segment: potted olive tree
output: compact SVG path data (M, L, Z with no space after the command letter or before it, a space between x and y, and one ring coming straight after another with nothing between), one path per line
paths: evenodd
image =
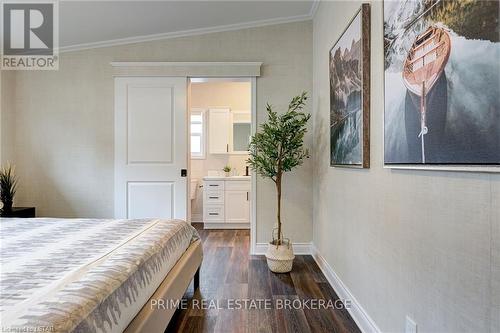
M250 156L246 163L260 176L271 179L275 184L277 196L277 222L276 227L273 231L272 240L269 244L266 256L269 269L274 272L282 273L291 271L294 257L292 245L289 239L283 237L281 215L281 202L283 175L302 164L304 159L308 157L308 151L303 146L304 136L307 130L307 123L311 115L302 112L308 95L304 91L302 94L293 98L286 112L282 114L278 114L271 105L267 104L268 120L260 126L260 130L251 138L250 149Z

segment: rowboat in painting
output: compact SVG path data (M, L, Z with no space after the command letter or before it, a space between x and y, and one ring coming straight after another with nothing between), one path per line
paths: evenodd
M425 163L425 146L424 135L428 133L428 129L426 123L426 96L441 76L448 61L451 49L451 41L448 32L442 28L435 26L431 26L423 33L417 36L412 46L408 52L403 68L403 81L408 90L420 97L420 106L421 130L419 135L422 145L422 163Z
M449 34L442 28L433 26L429 28L423 33L417 36L414 43L409 51L404 64L403 75L404 82L407 88L418 96L424 96L433 86L442 73L450 55L451 45Z

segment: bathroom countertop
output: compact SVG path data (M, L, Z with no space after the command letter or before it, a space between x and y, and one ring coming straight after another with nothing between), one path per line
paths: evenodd
M207 176L203 177L203 180L217 180L234 181L251 180L251 176L231 176L227 177L223 176Z

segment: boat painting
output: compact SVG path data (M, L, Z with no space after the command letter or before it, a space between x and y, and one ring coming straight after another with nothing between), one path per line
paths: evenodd
M385 94L384 129L384 161L387 166L410 165L480 166L498 166L500 162L500 73L500 37L498 26L499 1L475 1L469 2L426 0L411 1L384 1Z
M448 33L442 28L432 26L423 33L417 36L407 55L403 68L403 81L408 90L420 97L420 132L418 136L421 141L421 149L422 163L425 163L425 135L429 132L426 123L426 115L427 111L426 104L426 98L428 93L434 86L438 79L443 73L444 69L449 57L451 45L450 39Z

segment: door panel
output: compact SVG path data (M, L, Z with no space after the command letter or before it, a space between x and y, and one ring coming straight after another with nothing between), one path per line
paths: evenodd
M115 79L115 218L170 218L187 219L187 177L181 177L181 169L187 169L187 103L186 96L187 78L155 77L121 77Z
M174 199L174 182L128 182L128 212L127 216L132 219L143 218L162 218L173 219L173 212L172 208L175 204Z
M127 146L128 150L128 163L172 163L172 157L173 149L172 145L175 141L173 137L173 115L174 109L173 100L173 88L168 86L150 87L128 85L127 90L127 112L128 142Z
M227 223L249 223L250 203L249 205L250 195L249 191L236 190L234 191L225 191L225 217Z

